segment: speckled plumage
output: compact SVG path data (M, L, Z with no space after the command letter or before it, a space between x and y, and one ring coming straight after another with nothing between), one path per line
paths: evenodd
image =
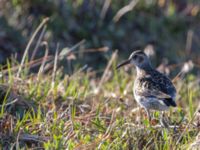
M130 55L129 59L120 64L117 68L130 63L135 65L136 66L137 74L134 84L133 90L134 96L139 105L146 110L149 117L149 110L151 109L156 110L163 111L167 110L170 106L175 107L176 107L175 99L176 95L176 90L173 84L168 77L163 74L152 68L150 61L147 55L143 52L139 50L134 52Z
M139 71L139 75L137 75L136 79L135 79L133 91L134 91L134 96L136 100L141 106L146 108L147 109L151 109L163 111L168 109L170 105L171 106L176 106L175 99L176 94L176 90L169 78L155 70L151 69L149 70L137 70Z

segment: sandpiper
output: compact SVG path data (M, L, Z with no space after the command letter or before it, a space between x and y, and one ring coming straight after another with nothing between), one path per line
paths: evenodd
M143 51L139 50L136 50L138 51L134 51L130 56L129 59L123 62L117 66L117 69L127 64L134 64L136 67L136 71L137 73L136 78L134 84L133 91L135 99L140 106L144 108L147 114L149 120L151 120L151 118L149 110L156 110L164 112L166 110L171 106L176 107L175 99L176 95L176 90L173 84L168 77L154 69L153 69L150 61L148 57Z

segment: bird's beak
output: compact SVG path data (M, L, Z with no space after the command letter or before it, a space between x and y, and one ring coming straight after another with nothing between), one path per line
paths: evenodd
M117 69L118 69L123 66L129 64L130 64L130 60L128 60L130 59L126 60L119 64L116 68Z

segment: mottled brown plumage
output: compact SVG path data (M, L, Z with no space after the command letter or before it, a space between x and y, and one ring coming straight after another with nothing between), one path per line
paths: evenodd
M129 59L118 65L117 68L130 63L135 65L136 66L137 74L134 84L133 90L135 99L141 107L145 108L146 112L150 119L149 109L163 111L167 110L170 106L175 107L176 105L175 100L176 94L176 90L174 86L168 77L163 74L152 68L150 61L146 54L140 50L136 51L135 51L130 55Z

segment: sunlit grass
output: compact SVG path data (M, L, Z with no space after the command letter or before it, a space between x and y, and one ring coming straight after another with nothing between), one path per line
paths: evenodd
M38 78L37 74L28 75L26 71L22 70L20 78L15 78L15 73L11 71L12 67L8 61L8 76L2 76L1 84L8 87L1 103L0 123L4 125L0 133L2 137L0 144L3 148L7 135L12 135L12 139L9 140L9 149L13 145L20 148L31 147L43 147L46 149L135 149L170 149L174 148L181 149L186 149L195 139L198 133L198 129L195 125L194 113L197 109L200 95L197 91L199 90L199 84L195 84L197 78L193 77L191 81L189 74L184 80L179 80L184 84L176 84L177 89L181 89L180 96L176 101L179 105L176 109L172 108L167 112L165 116L169 124L177 127L167 129L159 126L159 121L153 126L148 122L144 112L132 111L137 105L133 97L132 89L134 78L134 71L130 73L122 69L116 70L116 62L114 61L100 89L98 89L100 78L94 74L90 76L88 72L79 72L71 76L65 75L63 76L62 71L57 72L53 85L52 82L52 73L44 75L42 73ZM20 95L17 102L13 103L8 107L4 106L15 98L15 94ZM160 112L152 112L155 119L159 120ZM14 145L16 141L19 145ZM6 82L8 78L10 82ZM187 83L190 79L190 84ZM8 118L12 118L10 121ZM27 136L30 136L27 140Z

